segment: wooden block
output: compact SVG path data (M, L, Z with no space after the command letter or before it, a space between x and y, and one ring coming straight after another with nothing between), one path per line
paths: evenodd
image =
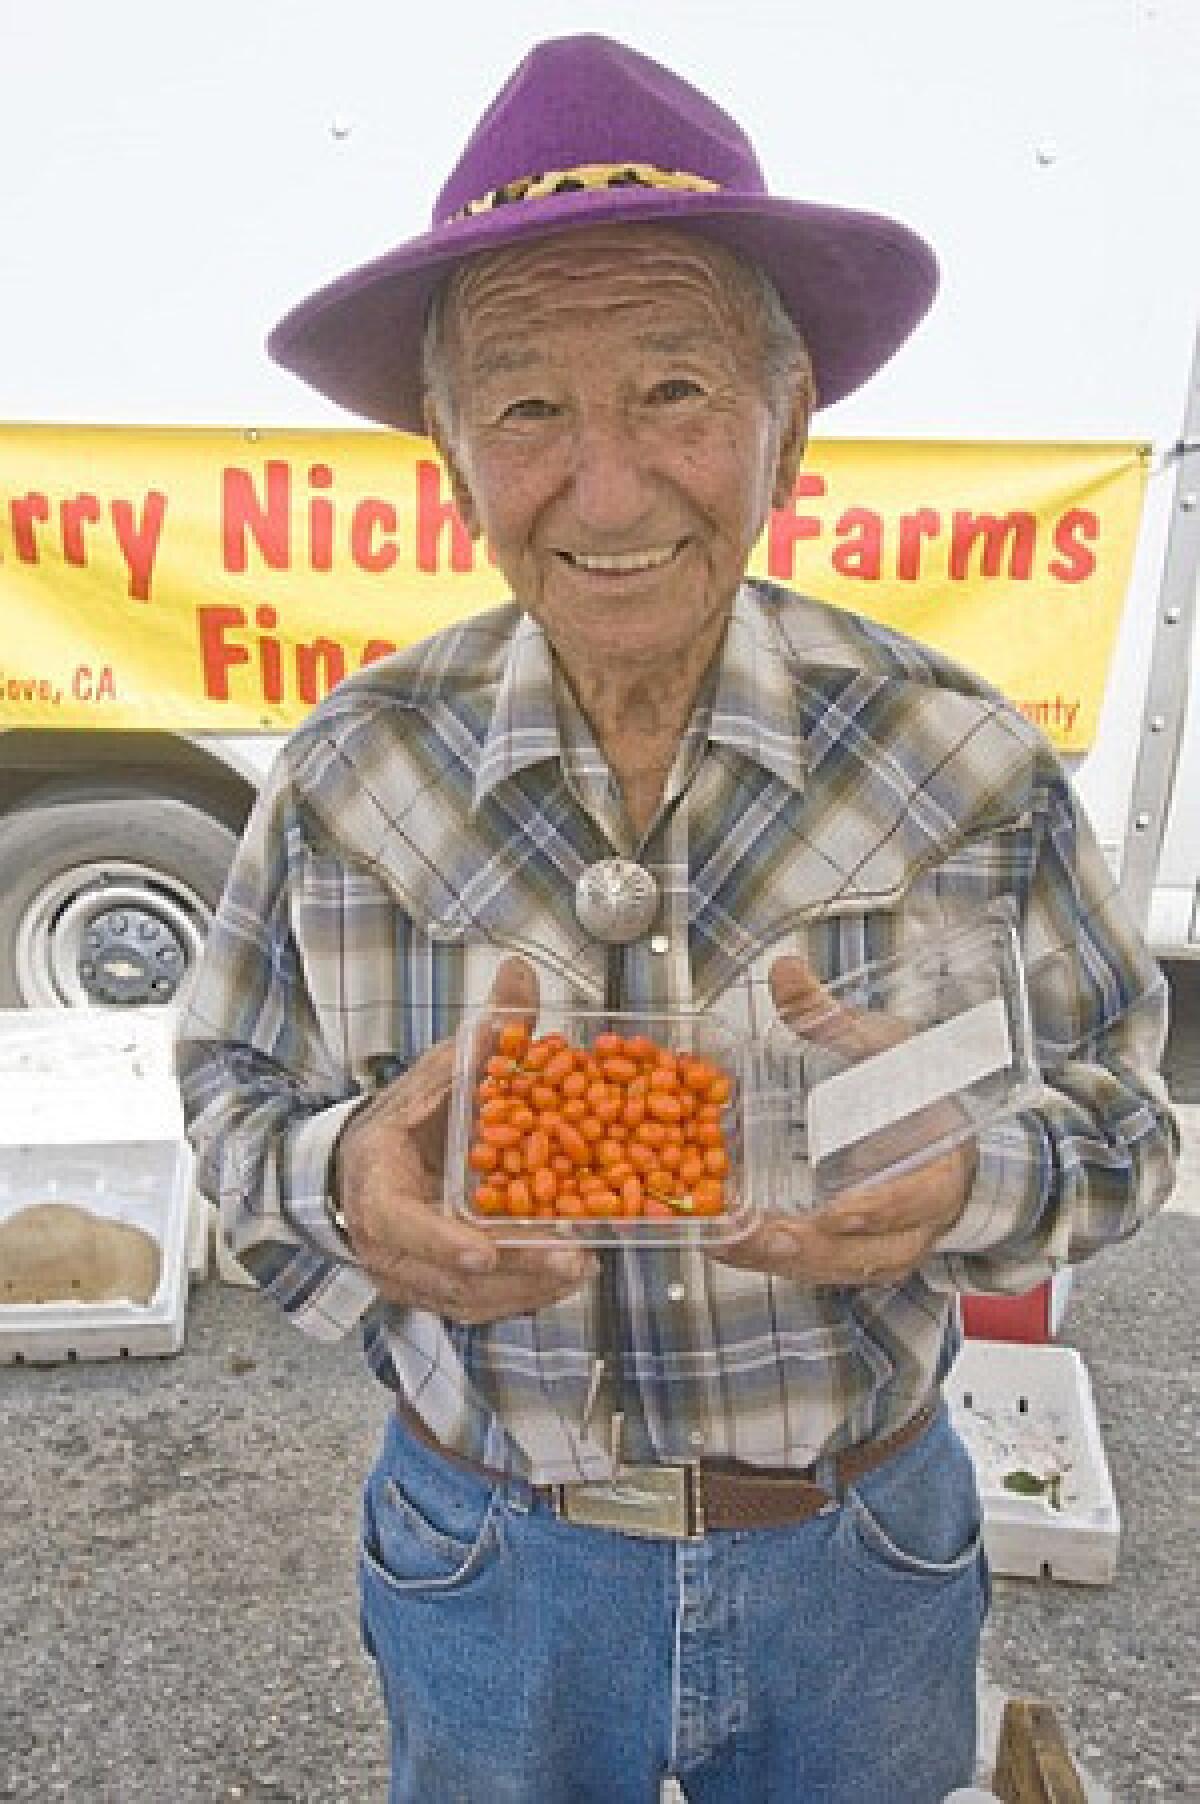
M1086 1795L1056 1717L1050 1706L1040 1701L1013 1698L1005 1704L991 1789L1004 1804L1086 1804Z

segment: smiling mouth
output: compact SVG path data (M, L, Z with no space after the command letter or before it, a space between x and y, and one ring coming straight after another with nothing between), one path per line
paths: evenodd
M663 568L678 555L686 541L680 540L667 545L614 554L589 554L559 550L557 555L572 567L591 574L612 575L638 574Z

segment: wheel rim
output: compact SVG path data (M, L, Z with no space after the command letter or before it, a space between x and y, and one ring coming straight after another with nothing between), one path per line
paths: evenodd
M143 1006L178 1002L202 950L212 912L201 896L180 880L138 864L121 861L86 861L59 873L38 892L24 913L16 937L17 982L27 1006Z

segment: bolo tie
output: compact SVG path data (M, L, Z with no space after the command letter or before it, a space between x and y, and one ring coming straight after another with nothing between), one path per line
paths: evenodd
M622 1007L624 947L648 933L659 907L659 887L653 875L636 861L614 857L587 866L577 881L575 896L576 918L587 933L605 948L604 1014L617 1017ZM600 1342L584 1417L585 1429L600 1372L608 1372L612 1392L611 1449L614 1464L619 1464L622 1425L625 1417L621 1349L615 1258L601 1256L596 1288Z

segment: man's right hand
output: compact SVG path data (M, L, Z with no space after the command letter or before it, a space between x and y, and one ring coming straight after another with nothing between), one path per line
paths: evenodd
M349 1123L339 1142L336 1165L339 1203L354 1252L386 1300L474 1324L532 1312L561 1300L597 1273L597 1261L585 1249L563 1246L498 1247L489 1234L440 1210L454 1060L454 1041L442 1041L384 1089ZM498 968L489 1000L499 1008L527 1010L532 1024L538 1009L537 975L527 961L511 957Z

